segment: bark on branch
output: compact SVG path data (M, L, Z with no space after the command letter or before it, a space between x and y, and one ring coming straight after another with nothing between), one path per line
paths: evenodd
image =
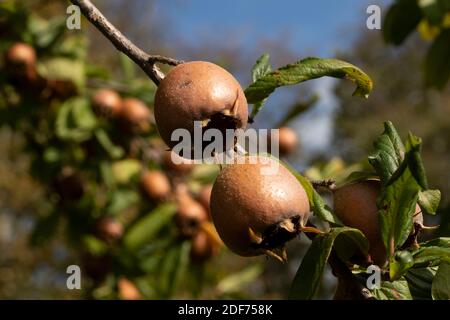
M117 49L126 55L136 63L150 78L157 86L164 77L164 74L155 63L161 63L175 66L176 65L183 63L183 61L158 55L149 55L138 47L120 32L115 26L111 24L105 16L92 4L90 0L71 0L71 2L79 7L81 12Z

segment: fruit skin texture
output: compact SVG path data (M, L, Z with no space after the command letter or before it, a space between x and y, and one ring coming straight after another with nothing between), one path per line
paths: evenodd
M378 212L376 202L381 190L381 185L379 181L375 180L369 180L350 184L339 188L334 191L334 211L338 218L346 225L361 230L367 238L369 242L369 253L373 262L381 266L385 264L387 257L386 249L381 239ZM423 218L420 207L416 204L416 214L414 217L414 222L422 222Z
M102 116L107 118L111 118L115 117L119 114L121 110L122 102L121 98L117 92L107 89L99 89L91 99L92 108L97 115Z
M284 220L299 217L299 222L301 226L305 225L309 216L310 208L306 192L296 178L283 166L273 159L267 158L270 166L278 169L276 173L268 174L261 174L261 170L265 165L258 161L258 163L232 164L225 167L218 176L213 187L211 197L211 213L214 224L223 242L236 254L244 256L253 256L263 254L263 250L254 246L249 233L249 227L257 234L261 235ZM253 160L260 160L261 157L251 156Z
M171 191L171 186L169 181L166 175L159 171L155 170L151 170L144 173L141 178L141 187L147 197L154 201L161 200L168 197Z
M155 118L159 133L166 144L172 149L178 142L171 141L171 135L173 131L179 128L187 129L193 137L194 127L194 121L201 121L214 119L221 114L231 115L234 121L230 128L245 128L248 120L248 105L243 91L237 80L226 70L212 63L201 61L194 61L181 64L172 69L160 83L155 96ZM213 127L221 128L224 124L212 123Z
M148 132L150 128L150 118L151 114L149 109L144 102L138 99L134 98L127 98L123 100L120 115L120 119L124 125L124 126L128 128L128 131L142 133Z

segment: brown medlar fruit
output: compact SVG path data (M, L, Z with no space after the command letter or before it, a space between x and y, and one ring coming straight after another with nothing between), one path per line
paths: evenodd
M75 201L80 199L83 195L85 190L85 186L83 178L71 167L64 167L58 175L55 180L53 184L55 190L58 194L63 202L68 201Z
M117 285L118 293L119 298L123 300L139 300L143 297L142 296L139 290L135 285L134 283L127 279L123 277L121 277L118 281Z
M245 95L238 81L227 71L219 66L209 62L199 61L194 61L181 64L172 69L160 83L155 96L155 120L160 134L165 143L172 149L178 142L171 139L172 133L177 129L186 129L194 137L194 121L201 121L203 129L214 128L221 130L224 134L226 129L246 128L248 118L248 107Z
M384 265L387 259L387 252L380 233L379 215L376 201L381 191L381 183L377 180L367 180L349 184L333 190L334 212L339 219L346 225L350 227L359 229L366 237L369 243L369 261L381 266ZM423 217L420 207L416 204L416 211L412 221L422 223Z
M166 175L160 171L156 170L150 170L143 173L141 179L141 187L146 196L150 199L154 201L158 201L162 200L166 198L170 195L171 191L171 187L170 182Z
M185 237L191 237L195 235L200 229L202 223L208 220L208 215L206 211L201 204L194 200L188 193L184 192L177 192L176 200L177 204L177 212L175 216L175 222L179 230L181 235Z
M278 129L277 139L278 137L279 151L280 155L285 156L290 154L295 151L296 148L298 144L298 140L297 133L292 129L288 127L282 127Z
M31 46L25 43L15 43L6 51L5 56L5 64L8 72L10 76L14 79L19 80L23 80L29 83L37 81L38 77L36 65L37 59L35 49Z
M124 126L129 131L135 133L147 133L150 129L150 117L151 115L150 110L143 101L135 98L127 98L123 100L122 105L120 112L120 119Z
M111 217L104 217L97 221L96 226L96 231L98 234L98 236L106 241L115 241L121 238L123 234L123 225L115 219Z
M277 253L275 256L284 260L284 244L296 236L306 223L309 216L310 206L305 190L293 174L276 160L272 158L259 156L248 156L243 164L236 163L225 166L216 179L211 193L211 215L218 233L225 244L236 254L244 256L252 256L264 254L274 255L276 251L281 250L282 258Z
M191 240L191 244L190 255L192 260L198 262L202 262L209 259L214 256L218 254L220 248L216 242L215 242L205 231L201 230L195 234Z
M120 114L121 109L122 105L122 101L120 95L116 92L112 90L106 89L99 89L94 95L91 100L92 107L94 112L99 116L107 118L113 118Z

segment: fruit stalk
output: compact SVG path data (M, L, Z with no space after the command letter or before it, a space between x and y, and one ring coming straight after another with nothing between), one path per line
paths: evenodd
M150 78L157 86L165 75L155 63L161 63L171 65L177 65L183 63L182 61L171 58L158 55L149 55L137 46L127 38L112 24L108 20L89 0L71 0L71 2L79 7L82 14L120 51L126 55L138 65Z

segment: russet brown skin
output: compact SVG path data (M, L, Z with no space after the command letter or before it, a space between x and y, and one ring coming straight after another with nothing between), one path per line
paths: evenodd
M15 80L19 80L27 82L29 84L34 83L40 80L38 75L36 66L37 58L36 53L33 47L25 43L15 43L9 48L5 54L5 64L9 74Z
M179 230L181 235L188 238L192 237L199 232L202 223L208 220L208 214L201 204L194 200L188 193L182 192L178 192L176 197L177 207L177 212L175 216L175 222Z
M220 114L228 115L236 120L233 128L245 128L248 120L248 105L243 91L237 80L227 71L219 66L212 63L201 61L194 61L181 64L172 69L160 83L155 96L155 118L160 136L171 149L179 142L171 140L172 132L179 128L187 129L193 137L194 127L194 121L208 121L214 116Z
M287 219L299 217L301 226L305 225L309 216L310 208L306 192L296 178L283 166L273 159L268 159L271 166L278 169L277 174L262 174L261 169L265 166L260 162L253 164L249 163L228 165L220 172L213 186L211 197L211 216L219 235L227 247L237 254L243 256L251 256L260 255L264 253L260 248L254 248L249 232L249 228L259 235L263 235L268 229ZM257 156L250 156L254 159Z
M117 286L119 298L123 300L139 300L143 297L142 296L140 292L133 282L123 277L121 277L118 281Z
M143 101L135 98L127 98L123 100L121 109L120 114L120 119L123 124L128 127L129 131L141 133L147 133L150 129L150 117L151 115L150 110Z
M371 260L378 265L383 266L387 259L387 252L381 238L379 222L378 209L376 204L377 198L381 191L381 183L377 180L369 180L350 184L339 188L334 191L334 211L337 217L347 226L359 229L367 238L369 242L369 252ZM423 216L420 207L416 204L416 213L414 217L414 222L423 222Z
M106 89L99 89L94 95L91 100L92 107L94 111L97 115L102 116L108 118L112 118L116 117L120 114L122 105L122 101L120 95L116 92L112 90Z
M146 196L153 201L157 201L162 200L166 198L170 195L171 191L171 187L170 182L166 175L160 171L154 170L144 172L141 178L141 187Z
M192 260L198 262L202 262L209 259L215 255L219 252L219 247L210 237L205 231L201 230L195 234L191 241L191 246L190 255Z
M298 144L298 138L296 132L292 129L288 127L281 127L278 132L279 144L279 151L281 155L288 155L295 151L296 148Z
M112 217L102 217L96 224L96 230L100 238L101 238L107 241L113 241L117 240L121 238L123 234L123 225Z

